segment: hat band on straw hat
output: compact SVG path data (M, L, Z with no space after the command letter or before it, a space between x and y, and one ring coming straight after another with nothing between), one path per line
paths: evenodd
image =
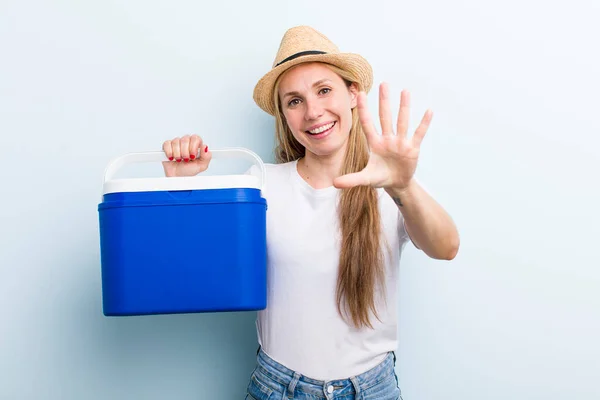
M305 55L310 55L327 54L326 52L322 51L312 50L308 50L310 51L304 51L296 53L286 58L280 62L275 65L275 67L276 67L284 63Z

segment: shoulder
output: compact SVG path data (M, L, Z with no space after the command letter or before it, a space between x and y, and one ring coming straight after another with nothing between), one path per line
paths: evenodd
M266 181L265 182L265 189L270 192L274 188L283 188L290 184L291 180L291 172L296 162L288 162L286 163L278 163L280 164L269 163L265 164Z
M264 164L266 171L267 175L274 175L288 173L295 164L295 161L291 161L293 162L281 163L277 164L273 163L266 163Z
M276 163L263 163L267 176L271 175L275 175L289 172L291 168L295 161L291 161L293 162L274 164ZM260 168L255 164L248 170L247 170L246 174L256 175L260 175Z
M264 189L267 190L272 187L281 188L290 183L291 173L295 165L295 161L284 163L274 164L276 163L264 163L265 173ZM253 165L247 173L255 176L260 177L260 170L257 165Z
M274 179L278 179L283 178L288 179L290 172L295 164L295 161L291 161L293 162L274 164L276 163L264 163L265 172L267 181ZM247 173L258 176L260 173L259 167L257 165L253 165Z

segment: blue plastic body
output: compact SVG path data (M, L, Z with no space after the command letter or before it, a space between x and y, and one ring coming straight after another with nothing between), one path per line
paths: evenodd
M257 189L208 189L184 191L167 191L106 194L98 207L100 235L103 313L107 316L115 316L256 310L266 308L266 201Z

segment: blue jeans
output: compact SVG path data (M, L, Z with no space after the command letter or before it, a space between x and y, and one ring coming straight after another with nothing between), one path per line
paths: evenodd
M365 373L346 379L327 381L321 381L305 377L298 373L289 369L270 358L260 349L257 358L257 365L251 376L247 389L246 400L285 400L289 399L302 400L402 400L397 378L394 370L395 360L395 354L390 352L381 363Z

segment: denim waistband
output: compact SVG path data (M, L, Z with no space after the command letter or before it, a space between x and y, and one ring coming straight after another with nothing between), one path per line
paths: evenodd
M396 359L394 352L389 352L381 363L369 370L359 375L347 378L328 381L318 380L304 376L299 373L288 368L269 357L262 349L259 349L257 357L257 372L264 374L267 377L287 388L292 392L295 390L299 390L305 393L321 396L331 387L337 392L343 392L349 394L357 394L376 385L393 373Z

